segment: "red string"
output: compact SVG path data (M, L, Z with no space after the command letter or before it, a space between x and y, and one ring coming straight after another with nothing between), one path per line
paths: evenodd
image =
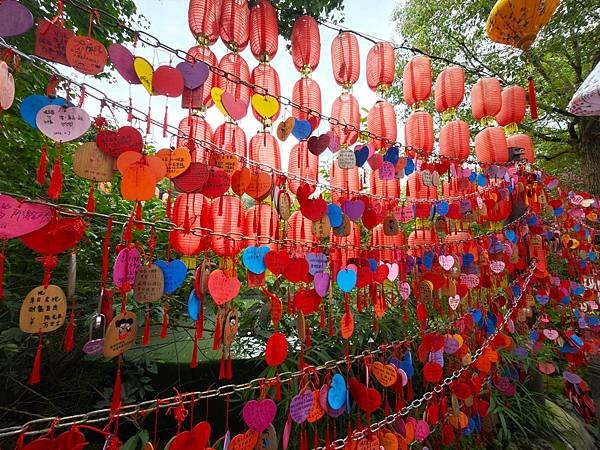
M119 355L118 362L117 372L114 385L111 406L111 416L115 416L118 412L120 408L121 404L121 394L122 386L121 377L122 355Z

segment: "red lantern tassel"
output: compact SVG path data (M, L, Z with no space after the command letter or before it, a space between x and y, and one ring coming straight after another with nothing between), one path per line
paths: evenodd
M34 360L32 371L30 375L29 382L28 380L29 385L35 385L41 381L40 370L41 366L42 348L43 342L42 335L41 331L38 335L38 344L36 354Z
M118 413L121 405L121 391L122 389L121 374L122 356L119 356L117 372L114 385L111 406L111 417Z
M530 115L532 120L536 120L539 118L538 114L537 105L537 101L535 87L534 80L531 75L528 79L529 93Z
M226 374L226 379L231 380L233 377L232 370L232 366L231 349L229 348L227 361Z
M38 184L42 185L45 183L47 164L47 146L44 142L41 149L41 153L38 167L37 172L37 180Z
M68 353L73 350L74 346L74 323L75 321L74 300L71 309L69 322L66 330L64 344L64 351Z
M198 338L196 334L193 339L193 350L191 359L190 364L190 368L196 368L198 364L198 359L197 355L198 351Z
M61 166L61 159L60 154L56 158L51 176L47 194L49 198L55 200L59 198L62 192L63 178Z
M145 228L143 223L140 222L143 220L143 212L141 202L137 202L135 214L135 219L136 221L135 226L136 230L141 231Z
M223 347L222 351L222 355L221 358L219 374L219 379L221 380L225 379L225 350Z
M217 315L213 339L213 350L218 350L221 344L221 326L220 319L219 315Z
M168 316L168 307L166 304L163 308L163 319L161 331L160 336L161 340L167 337L167 328L169 319Z
M147 307L145 315L144 332L142 342L142 346L146 346L149 344L150 338L150 328L151 318L150 309L151 308Z
M198 314L198 318L196 324L196 332L195 336L198 340L203 338L204 316L204 302L203 298L200 298L201 302L200 309Z
M22 450L24 446L25 441L25 437L26 435L24 430L23 432L21 432L18 438L15 446L15 450Z
M89 213L93 213L95 210L95 200L94 193L95 189L93 184L89 189L88 199L87 203L86 208Z

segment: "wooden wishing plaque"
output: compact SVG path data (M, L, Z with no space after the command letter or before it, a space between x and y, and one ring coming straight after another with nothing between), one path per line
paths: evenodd
M113 158L100 150L95 142L85 142L77 149L73 155L73 170L76 175L88 180L98 182L108 182L112 181L114 173L113 168Z
M106 358L111 358L122 354L133 346L137 335L137 318L136 314L130 311L125 311L116 315L108 326L104 340L104 349L103 353Z
M164 292L164 274L160 267L150 263L150 265L141 267L137 274L134 285L134 298L137 302L144 303L148 303L156 301L160 299Z
M66 54L67 43L74 35L73 31L67 29L60 25L45 19L39 19L37 22L35 45L35 54L40 57L47 60L63 64L69 66Z
M51 332L61 327L64 323L66 316L66 297L64 291L59 287L55 285L50 285L47 287L39 286L31 290L25 298L21 306L19 321L19 327L23 332L28 333Z

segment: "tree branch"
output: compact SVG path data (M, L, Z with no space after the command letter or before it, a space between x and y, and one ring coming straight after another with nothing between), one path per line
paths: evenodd
M573 149L569 149L562 151L554 155L549 156L545 155L538 155L537 154L538 158L544 159L546 161L550 161L555 159L566 154L570 153L574 153Z

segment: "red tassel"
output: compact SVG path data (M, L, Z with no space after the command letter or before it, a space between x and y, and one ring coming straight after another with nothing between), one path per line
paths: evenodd
M538 114L537 105L537 101L535 87L534 80L532 76L528 77L529 93L530 114L531 120L536 120L539 118Z
M306 329L306 344L305 342L306 348L310 348L312 344L311 335L310 326L307 326Z
M165 106L165 111L163 123L163 138L166 138L168 134L167 135L168 123L168 105Z
M225 379L225 351L223 347L220 365L219 375L219 379L221 380Z
M136 222L135 225L136 230L141 231L145 228L143 223L139 223L143 220L143 214L141 202L137 202L136 208L135 217Z
M163 319L161 331L160 336L161 340L167 337L167 328L169 319L168 316L168 306L165 305L163 308Z
M213 338L213 350L218 350L221 344L221 329L220 316L217 314L214 333Z
M228 357L227 360L226 375L226 379L231 380L233 377L232 370L232 366L231 349L229 349Z
M104 289L101 302L100 313L104 315L107 323L112 322L113 316L113 291L110 289Z
M25 441L25 437L26 435L24 431L22 432L21 432L18 438L15 446L15 450L22 450L24 446Z
M198 359L197 355L198 351L198 339L196 335L193 340L193 349L192 356L190 364L190 368L196 368L198 364Z
M275 382L275 399L278 401L280 401L282 397L281 394L281 384L278 379Z
M34 360L32 371L30 375L29 382L28 380L29 385L35 385L41 381L40 370L41 366L42 348L43 342L42 335L41 331L38 335L38 340L39 338L36 354Z
M61 166L61 158L59 154L55 161L49 184L48 191L48 197L55 200L59 198L62 192L63 178Z
M122 356L119 357L118 367L114 385L111 406L111 416L117 414L120 408L121 404L121 385L122 387L121 378L121 372Z
M202 297L200 300L201 302L200 309L198 313L198 318L196 322L196 332L195 336L198 340L203 338L204 316L204 301Z
M150 340L150 331L151 317L150 310L149 306L146 310L145 318L144 331L142 342L142 346L146 346L149 344Z
M131 125L131 123L133 119L133 115L132 100L130 96L129 99L129 103L127 120Z
M66 330L64 344L64 351L69 352L73 350L74 346L74 324L75 320L74 301L71 310L69 322Z
M41 185L45 184L47 164L47 147L45 143L44 143L41 149L41 153L38 167L37 172L37 182Z
M147 135L150 134L152 120L151 117L151 109L150 105L149 105L146 124L146 133Z
M324 329L326 325L325 314L325 308L324 303L322 303L321 308L320 321L319 325L320 329Z
M89 191L87 204L86 208L89 213L93 213L95 210L94 184L93 186L92 184Z

